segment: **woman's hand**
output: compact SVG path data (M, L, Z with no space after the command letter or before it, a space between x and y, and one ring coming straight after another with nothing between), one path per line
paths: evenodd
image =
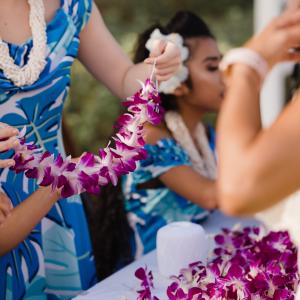
M257 52L268 62L270 69L276 64L280 62L287 61L300 61L300 51L298 51L300 46L300 9L288 9L285 13L280 16L276 18L260 33L252 38L245 46Z
M288 0L287 10L288 9L295 9L300 7L300 1L298 0Z
M145 63L152 64L156 63L156 70L155 74L158 81L165 81L171 78L178 70L182 62L181 58L181 54L179 48L174 43L167 41L159 40L156 44L153 50L150 54L149 58L145 59Z
M101 82L113 92L118 97L122 99L132 95L141 88L137 80L145 81L151 73L151 67L156 59L156 77L158 81L165 81L172 77L178 69L182 61L179 48L173 43L164 41L158 42L155 46L149 58L145 63L133 64L127 55L120 47L120 46L108 30L96 5L94 4L89 21L83 30L80 34L80 38L79 59L87 69L97 80Z
M0 123L0 152L4 152L18 145L18 141L16 137L19 133L20 132L16 129L4 123ZM7 159L5 160L0 160L0 168L10 167L14 165L15 163L13 159Z
M6 219L10 214L13 209L13 207L10 200L9 199L4 193L0 192L0 226L4 223Z

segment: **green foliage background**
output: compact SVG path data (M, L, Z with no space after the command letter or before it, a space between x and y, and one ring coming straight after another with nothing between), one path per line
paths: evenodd
M220 48L224 51L231 47L240 45L252 34L253 6L253 0L163 0L159 1L141 0L98 0L96 2L102 14L107 26L126 52L130 55L133 48L137 34L145 29L151 24L158 21L164 24L177 10L186 9L195 12L205 19L211 27L219 42ZM68 152L72 151L75 155L88 150L95 153L100 145L105 146L112 131L113 124L119 114L120 100L111 95L109 91L90 76L79 62L76 62L73 68L71 92L65 108L64 121L67 130L66 135L71 135L71 141L67 144Z

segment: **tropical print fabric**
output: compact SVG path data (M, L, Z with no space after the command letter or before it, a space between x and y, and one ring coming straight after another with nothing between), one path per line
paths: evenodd
M129 223L132 229L132 254L136 259L143 255L156 248L156 235L158 230L163 226L171 222L180 221L189 221L198 223L208 216L209 212L185 199L162 184L147 188L141 188L141 184L150 183L161 175L175 167L184 165L191 166L191 162L185 150L172 138L159 140L155 145L146 144L145 148L147 151L147 158L139 163L136 171L127 175L122 178L122 187L125 200L125 208L127 212ZM214 150L214 131L210 128L210 145Z
M88 288L96 282L96 278L93 258L87 225L80 196L60 200L34 229L28 237L13 250L0 258L0 300L37 299L69 299ZM89 18L92 6L92 0L61 0L60 6L51 22L47 24L47 64L40 76L39 80L32 85L19 88L6 78L0 69L0 121L19 128L27 127L26 139L53 153L64 153L61 134L61 121L64 102L68 93L70 82L70 70L79 48L79 34ZM8 169L0 170L0 178L2 189L10 198L15 207L19 204L37 189L36 182L27 178L22 174L17 175ZM10 54L19 66L26 64L32 45L32 40L30 39L21 45L9 44ZM13 153L8 152L0 154L0 159L11 157Z

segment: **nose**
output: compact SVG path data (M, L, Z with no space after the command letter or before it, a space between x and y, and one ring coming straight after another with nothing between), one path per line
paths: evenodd
M221 73L220 74L218 82L218 86L219 85L222 97L222 99L225 93L225 90L226 86L225 82Z
M218 83L223 91L225 90L225 82L221 72L219 72L218 81Z

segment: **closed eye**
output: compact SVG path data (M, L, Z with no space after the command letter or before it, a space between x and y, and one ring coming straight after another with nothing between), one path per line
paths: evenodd
M208 71L213 72L220 70L219 69L219 67L217 66L208 66L207 69Z

